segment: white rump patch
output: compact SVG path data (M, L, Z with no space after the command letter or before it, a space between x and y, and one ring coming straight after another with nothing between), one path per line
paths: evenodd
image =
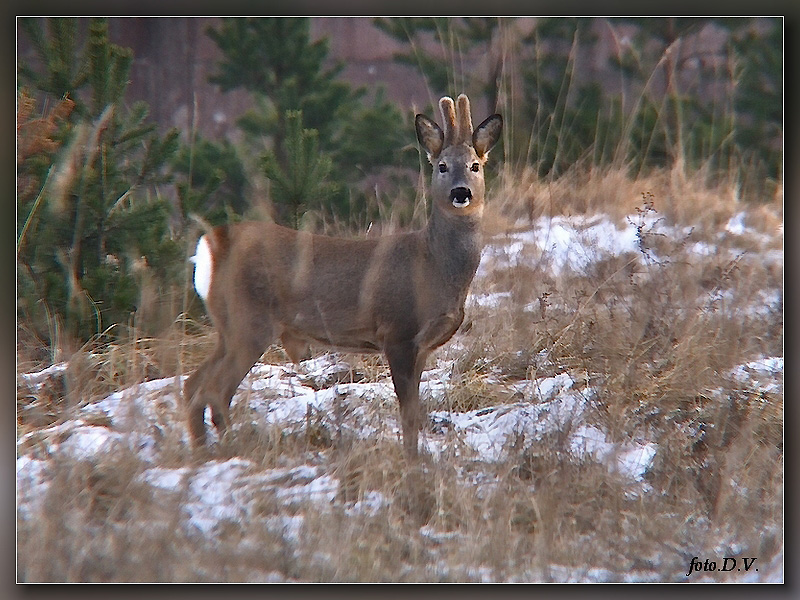
M211 250L205 234L199 240L196 249L195 255L189 259L195 264L194 277L194 285L197 292L204 301L208 298L212 277L212 267L213 267Z

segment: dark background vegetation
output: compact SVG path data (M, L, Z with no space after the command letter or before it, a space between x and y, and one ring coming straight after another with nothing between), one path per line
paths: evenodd
M576 170L621 167L632 175L675 166L711 181L735 178L745 201L769 200L782 183L783 24L780 18L571 18L189 19L183 18L79 19L19 18L17 200L18 318L26 333L52 347L121 333L152 298L161 299L151 313L174 314L177 309L174 285L183 279L187 243L197 232L188 225L190 213L217 223L265 213L289 226L317 228L332 221L356 233L389 211L403 225L420 218L412 190L420 159L409 132L414 111L431 112L439 94L467 92L480 112L503 111L508 126L502 151L507 175L531 168L541 177L555 179ZM158 329L164 322L139 315L139 322Z

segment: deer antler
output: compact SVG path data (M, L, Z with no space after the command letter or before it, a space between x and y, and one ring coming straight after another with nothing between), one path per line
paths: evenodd
M455 141L456 144L464 143L468 144L472 144L473 129L469 99L466 95L462 94L457 97L458 132Z
M456 113L453 100L449 97L446 96L441 98L439 103L443 121L444 138L443 147L447 147L456 143L457 132Z
M443 147L461 144L472 144L473 127L469 100L466 95L462 94L458 96L456 104L450 97L442 97L440 100L440 109L442 114L444 137Z

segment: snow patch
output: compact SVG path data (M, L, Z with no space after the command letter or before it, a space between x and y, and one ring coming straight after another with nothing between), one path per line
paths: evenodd
M83 407L80 412L81 416L86 419L95 418L103 416L109 419L115 428L130 430L141 429L141 422L156 421L167 413L174 415L178 413L178 397L181 392L181 385L187 376L166 378L140 383L110 395L101 401Z
M40 460L24 455L18 457L16 463L16 491L17 509L21 517L29 518L35 515L41 510L44 498L49 485L47 477L48 462L44 460Z
M777 393L781 391L783 386L783 375L784 361L783 357L764 357L759 359L740 365L733 369L730 374L734 379L752 388L757 391Z
M611 472L615 472L634 480L641 481L643 476L651 464L656 452L657 446L652 443L635 443L617 444L608 442L605 433L596 427L584 425L573 432L570 442L572 452L579 458L591 457L607 466Z
M112 451L129 440L122 434L102 426L88 425L80 420L72 420L64 423L33 431L21 436L17 443L18 452L22 453L29 448L36 448L48 455L61 454L79 460L84 460L93 458L98 454Z
M68 438L59 445L59 450L79 459L91 458L101 453L113 451L114 447L125 442L123 435L103 427L93 426L79 426L72 430Z
M467 306L477 306L485 308L497 308L506 301L510 299L512 295L511 292L497 292L493 293L476 295L468 295Z
M65 362L61 362L52 365L46 368L36 372L21 374L19 376L21 380L29 385L34 386L42 384L47 380L66 371L68 364Z
M746 211L741 211L732 217L731 217L727 223L725 227L727 231L736 235L743 235L747 231L747 227L745 225Z
M450 435L427 437L424 442L429 452L437 456L449 448L457 452L465 446L475 453L481 460L498 461L504 458L512 445L516 452L525 450L550 433L558 431L570 431L569 445L574 456L579 460L589 456L606 465L611 472L639 481L651 464L656 452L656 445L651 443L638 443L616 444L608 442L606 434L596 426L583 424L584 415L594 391L590 388L580 390L574 389L575 380L567 373L518 384L514 387L532 401L497 406L461 413L433 411L430 417L439 430L447 431Z
M637 230L631 223L621 230L606 217L590 219L559 216L552 219L540 218L535 225L536 236L542 249L546 254L552 265L552 270L557 273L567 269L580 272L584 270L601 255L617 255L637 251L638 245Z

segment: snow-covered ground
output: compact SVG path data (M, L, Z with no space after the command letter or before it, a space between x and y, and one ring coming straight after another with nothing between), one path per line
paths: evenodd
M211 541L227 522L258 518L257 501L267 490L284 503L307 502L330 504L336 497L339 481L317 465L261 470L252 461L239 458L210 460L200 465L168 467L159 463L159 442L167 435L188 439L177 400L182 380L169 378L143 382L78 409L73 419L17 436L17 502L19 518L34 518L53 477L50 458L57 456L99 460L122 449L135 452L146 466L137 478L157 494L184 495L182 527ZM587 417L595 391L584 374L564 372L548 377L511 382L493 381L494 386L504 387L514 402L461 413L445 409L453 363L442 357L423 377L421 393L433 407L421 443L431 455L463 456L487 462L501 461L510 448L528 447L556 432L564 436L571 461L597 461L627 484L631 494L645 493L649 487L643 478L659 449L651 439L618 441ZM311 423L335 436L341 434L357 438L399 438L396 403L388 371L379 380L357 383L334 383L352 368L333 353L298 365L256 364L233 398L234 434L247 422L261 428L276 426L285 432L302 432ZM540 219L529 230L498 237L486 246L475 289L492 270L533 258L554 275L565 269L581 270L599 257L637 252L639 239L633 222L621 229L604 217ZM783 394L783 357L767 356L736 367L729 376L754 390ZM303 523L302 514L269 517L271 526L291 545L298 542ZM557 580L603 581L625 577L598 569L580 572L553 565L550 574ZM469 307L495 307L511 301L510 294L496 291L470 296ZM775 288L754 299L754 310L779 310L783 291ZM374 491L347 508L351 511L371 511L387 500ZM44 371L20 376L29 385L37 387L66 366L56 365ZM743 217L737 214L726 226L727 233L763 235L746 229ZM782 555L765 573L768 580L783 581ZM683 239L689 230L663 226L660 231ZM782 254L770 251L758 258L782 265ZM688 245L689 252L707 253L707 243ZM211 445L218 443L207 413Z
M726 237L738 237L749 240L763 247L758 253L758 261L783 265L783 251L769 249L777 236L771 236L744 225L746 212L742 211L731 218L722 230L713 235L714 241L693 240L692 227L668 225L658 214L646 213L629 217L623 227L603 215L542 217L533 222L533 227L498 237L485 247L477 278L486 277L495 269L518 265L535 257L537 266L554 275L568 269L581 273L588 265L605 257L636 253L641 250L641 233L666 237L675 241L686 240L686 250L700 258L720 253L719 243ZM732 259L747 252L744 248L731 244L725 251L726 257ZM650 247L647 251L654 261L665 259Z
M151 466L141 477L158 488L176 488L187 478L194 501L189 504L188 522L212 531L214 514L220 519L246 509L241 497L249 486L269 485L274 478L291 491L282 469L249 481L246 474L254 466L245 460L233 459L224 463L211 462L199 469L180 468L168 469L158 466L158 441L169 428L188 441L176 397L180 384L178 377L146 382L119 392L79 410L75 420L33 431L19 437L17 469L20 509L31 510L48 485L46 464L50 456L61 455L86 460L124 448L134 451ZM577 461L591 456L636 485L650 464L656 448L647 442L621 444L610 441L602 430L582 422L592 388L582 388L568 373L555 376L510 385L525 401L464 412L437 410L430 413L433 431L423 434L423 446L430 454L468 453L485 461L501 460L511 438L524 439L527 446L553 431L570 431L569 446ZM315 425L334 432L343 427L350 435L366 438L380 435L398 439L399 425L394 417L394 394L388 374L383 382L338 384L319 391L300 384L300 378L321 377L339 364L332 355L300 364L296 372L288 366L256 365L243 383L232 404L232 411L246 410L257 427L277 425L285 431L303 431L311 414ZM329 502L337 487L330 477L312 468L290 476L288 481L304 481L302 489L290 493L307 493ZM421 392L436 401L436 397L447 392L447 369L439 368L435 380L422 381ZM206 416L212 445L217 441L208 410ZM234 484L240 492L236 494L227 493ZM346 415L339 423L336 414ZM385 411L374 409L385 404Z

